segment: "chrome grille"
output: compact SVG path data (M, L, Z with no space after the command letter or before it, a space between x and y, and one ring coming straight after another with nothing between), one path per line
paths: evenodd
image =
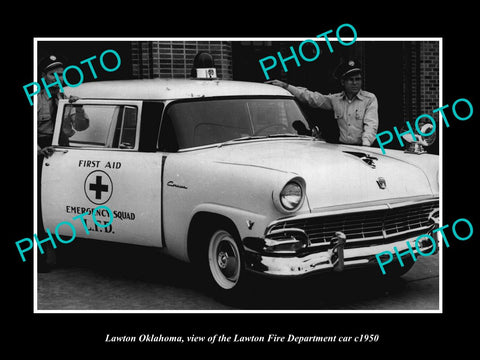
M425 233L431 224L429 220L429 215L434 209L438 209L438 200L405 206L385 209L350 213L315 217L309 217L301 219L294 219L282 221L271 227L270 231L287 228L298 228L304 230L309 237L310 241L313 245L329 244L335 232L340 231L346 235L347 239L346 247L364 246L362 242L367 241L369 245L388 242L388 239L406 234L411 235Z

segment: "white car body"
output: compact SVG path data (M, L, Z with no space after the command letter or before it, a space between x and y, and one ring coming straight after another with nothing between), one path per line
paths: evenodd
M64 88L67 95L75 95L81 98L73 104L98 114L111 108L112 118L122 113L122 131L131 134L131 141L113 146L94 144L58 145L63 111L69 104L67 100L60 102L54 138L55 154L43 162L42 189L42 210L44 226L52 230L60 223L99 206L107 206L114 214L113 224L104 229L94 226L91 214L85 216L89 234L78 220L75 224L77 237L81 237L161 248L165 253L185 261L191 261L198 248L200 230L205 226L215 228L215 222L228 223L239 243L243 269L270 275L292 276L339 268L361 266L375 263L375 255L396 245L399 251L406 249L406 241L415 241L418 235L430 233L439 214L438 156L426 154L418 155L388 149L384 156L378 148L330 144L312 137L274 136L222 141L170 151L161 151L156 140L165 120L167 109L179 102L204 102L231 99L267 99L265 103L258 102L259 115L277 100L295 101L290 93L278 87L265 84L216 80L163 80L158 79L84 83L76 88ZM291 211L282 207L280 196L285 185L292 181L301 187L303 197L298 207ZM112 119L105 142L115 142L119 129ZM207 137L220 130L218 124L208 124ZM68 227L60 227L57 232L66 236L71 235ZM125 126L128 115L133 125L130 129ZM339 233L346 238L346 243L338 242ZM106 224L108 216L96 216Z

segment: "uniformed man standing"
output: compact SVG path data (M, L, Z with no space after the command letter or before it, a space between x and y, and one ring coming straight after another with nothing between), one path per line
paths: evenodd
M43 163L43 159L52 155L54 151L52 143L58 106L58 100L66 98L59 85L53 85L49 88L50 96L44 88L38 93L37 112L37 163L38 187L37 191L38 197L37 221L38 225L38 233L37 235L40 240L44 239L48 236L44 230L41 212L41 174ZM75 130L80 131L85 130L89 125L89 119L82 107L70 107L63 116L62 129L59 140L59 145L68 145L68 138L74 134ZM64 64L60 58L54 55L50 55L39 62L39 70L47 85L52 84L57 81L55 74L57 75L62 87L64 86L63 77ZM39 256L39 271L44 272L49 271L50 267L54 265L56 261L56 257L50 242L45 242L42 246L45 252L45 256ZM76 97L70 97L69 102L71 103L79 99Z
M362 85L361 65L355 60L349 60L338 67L335 73L343 88L342 92L329 95L324 95L318 92L314 92L302 87L296 87L278 80L267 81L267 83L285 88L299 100L313 107L334 111L334 115L340 131L339 140L341 143L367 146L371 146L375 139L378 127L378 104L376 96L374 94L361 89Z
M45 89L41 90L38 95L38 129L38 151L43 155L49 156L52 152L51 146L52 142L58 106L58 101L66 98L65 94L60 91L60 86L54 85L49 87L50 97ZM59 140L60 145L68 145L68 138L74 134L75 130L80 131L85 130L89 125L89 120L84 112L82 107L71 107L66 115L65 113ZM51 55L40 62L41 74L47 84L52 84L57 81L55 74L57 75L63 88L64 85L63 78L64 65L62 60L55 55ZM69 100L70 103L75 102L79 98L71 96Z

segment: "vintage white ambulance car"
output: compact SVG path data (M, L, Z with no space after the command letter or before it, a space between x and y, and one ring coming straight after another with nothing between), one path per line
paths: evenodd
M160 248L167 254L188 262L194 262L220 292L233 293L242 287L246 272L292 277L319 272L374 265L378 267L375 255L396 246L400 252L406 249L406 241L414 242L419 235L430 233L435 226L439 209L438 155L419 155L390 150L383 156L378 148L330 144L309 135L306 120L293 96L282 88L266 84L210 79L151 79L85 83L75 88L65 88L66 95L81 98L72 104L63 99L59 107L54 139L55 153L43 162L41 185L41 202L44 226L51 229L63 221L71 221L72 217L87 212L84 218L90 234L77 220L76 235L80 237ZM89 117L89 128L75 131L63 144L59 139L74 108ZM113 221L107 228L95 226L91 215L92 209L102 205L112 210ZM110 215L100 210L96 217L106 225ZM404 272L414 264L404 257ZM432 242L421 243L423 251L428 252Z

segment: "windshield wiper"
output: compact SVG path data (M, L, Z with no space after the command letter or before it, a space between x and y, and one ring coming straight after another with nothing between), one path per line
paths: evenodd
M281 134L272 134L267 136L268 138L285 137L299 137L305 138L309 138L313 137L308 135L292 134L288 133L285 133Z
M256 139L260 139L267 138L267 136L265 135L253 135L249 136L246 136L229 140L219 144L218 145L217 147L220 147L224 145L239 141Z
M312 139L312 136L306 135L292 134L288 133L285 133L281 134L259 135L253 135L232 139L222 143L218 144L217 147L220 147L224 145L227 145L234 142L248 140L262 139L271 138L290 137L301 138L307 138ZM313 139L315 139L314 136Z

